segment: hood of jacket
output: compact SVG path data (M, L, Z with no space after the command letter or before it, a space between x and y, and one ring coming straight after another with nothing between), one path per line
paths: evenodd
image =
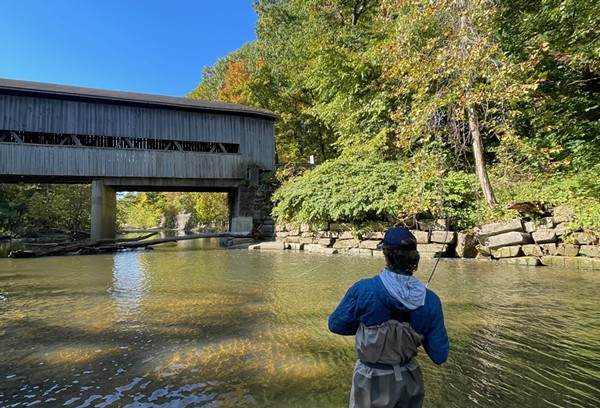
M424 305L425 304L426 288L424 284L413 276L395 273L386 268L379 275L385 288L391 297L397 300L408 310L413 310Z

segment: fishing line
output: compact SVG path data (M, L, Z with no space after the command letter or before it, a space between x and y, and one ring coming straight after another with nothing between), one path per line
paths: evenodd
M427 288L431 282L432 279L442 256L446 249L447 241L448 236L449 232L450 221L446 211L444 211L444 196L443 181L444 171L442 166L442 170L440 176L440 182L439 186L440 196L440 214L445 215L446 225L446 231L441 251L437 254L435 263L430 274L425 286ZM429 232L431 233L433 227L432 225ZM437 162L440 163L440 161Z
M450 219L446 218L446 232L443 245L442 250L436 258L436 261L428 279L425 285L426 289L428 287L432 279L438 265L443 253L444 253L448 235L449 231L449 220Z

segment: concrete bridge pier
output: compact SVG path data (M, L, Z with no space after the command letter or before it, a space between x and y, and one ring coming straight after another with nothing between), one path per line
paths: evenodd
M117 206L116 199L116 190L105 185L103 181L99 180L92 181L91 232L91 240L106 239L114 239L116 236L116 210Z
M229 225L229 230L232 232L250 232L253 228L253 222L252 209L254 202L254 191L246 186L238 186L237 189L229 194L229 212L230 216Z
M268 186L258 184L258 173L254 179L250 177L250 183L243 183L234 190L229 193L230 232L243 232L254 231L263 239L273 239L275 236L275 223L271 215L272 207L271 198L274 188Z

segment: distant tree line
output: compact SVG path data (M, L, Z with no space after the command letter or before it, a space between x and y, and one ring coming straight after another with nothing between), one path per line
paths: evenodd
M0 236L37 236L45 230L57 229L76 230L90 230L91 185L33 184L0 184ZM139 192L120 195L117 201L117 221L119 229L178 228L188 228L205 232L224 231L228 228L228 202L227 195L223 193L193 193ZM186 224L177 225L178 214L186 214Z
M140 192L138 193L127 193L118 200L117 209L117 217L120 228L143 229L160 227L170 229L178 228L200 230L205 232L226 230L228 226L228 199L226 193L198 193ZM178 224L177 218L181 213L189 216L183 225Z
M90 225L91 191L91 185L35 184L0 184L0 235L37 235L41 230L56 228L78 230L88 230Z

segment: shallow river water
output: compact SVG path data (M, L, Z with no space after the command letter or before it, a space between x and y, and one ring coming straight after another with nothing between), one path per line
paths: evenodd
M26 259L0 259L0 363L0 407L346 407L354 361L353 338L334 335L327 331L327 318L353 281L379 273L384 259L342 255L328 256L298 252L274 252L222 249L213 241L198 246L191 241L182 241L176 246L163 246L154 251L125 252L117 254ZM447 364L437 367L422 352L419 356L426 382L426 407L599 407L600 393L600 272L505 266L484 262L441 260L430 287L441 296L452 349ZM426 281L434 261L423 260L417 276Z

